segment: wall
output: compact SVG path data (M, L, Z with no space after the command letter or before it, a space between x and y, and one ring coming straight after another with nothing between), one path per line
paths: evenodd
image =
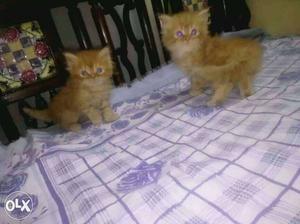
M247 3L250 9L252 15L251 20L251 26L261 28L265 30L268 33L274 36L280 36L300 34L300 0L263 0L265 1L257 0L247 0Z

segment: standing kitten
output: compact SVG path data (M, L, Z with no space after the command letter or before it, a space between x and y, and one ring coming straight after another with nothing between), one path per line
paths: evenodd
M33 110L28 108L24 108L24 111L31 116L40 120L57 122L62 128L73 131L77 131L80 130L80 124L77 122L82 115L86 115L91 122L96 125L100 124L102 120L102 115L105 122L110 122L118 119L118 115L113 112L109 102L110 95L112 88L111 78L113 71L113 65L109 49L107 47L100 50L90 50L80 51L75 54L69 53L65 53L65 56L67 64L67 69L71 75L65 87L62 88L58 95L55 96L51 102L48 109L44 110Z
M242 96L247 97L252 94L252 82L256 73L258 72L261 66L262 56L262 47L256 41L247 39L233 38L210 37L208 30L208 10L204 10L200 12L183 12L172 16L164 15L161 16L162 30L162 35L163 43L170 52L171 56L175 63L191 77L191 89L190 94L194 96L201 94L202 88L208 85L214 89L214 93L211 100L208 103L209 106L214 106L223 102L234 86L238 86Z

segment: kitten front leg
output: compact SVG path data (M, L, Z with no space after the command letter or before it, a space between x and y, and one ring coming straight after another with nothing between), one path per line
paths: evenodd
M206 85L205 84L204 80L201 79L194 76L192 76L191 79L191 88L189 94L192 96L197 96L202 94L203 90L202 88Z
M109 122L108 123L116 120L119 119L119 115L113 111L111 107L109 102L108 101L104 101L102 104L103 110L103 117L105 122Z
M61 114L60 115L60 121L59 123L62 128L71 131L76 132L80 130L81 128L80 124L77 123L79 118L79 114L77 112L67 111L69 110L65 111Z
M221 104L225 99L228 95L232 89L233 88L233 84L229 83L225 83L227 84L222 84L218 85L215 87L215 91L211 99L207 104L209 106L215 106Z
M75 132L76 132L80 131L81 127L81 125L77 123L72 123L74 124L70 124L62 125L63 128L70 131Z
M91 107L91 108L88 109L84 112L88 118L94 125L98 125L101 124L102 120L101 115L99 111Z
M246 98L247 97L251 96L252 94L252 81L250 77L244 77L239 83L239 87L241 96Z

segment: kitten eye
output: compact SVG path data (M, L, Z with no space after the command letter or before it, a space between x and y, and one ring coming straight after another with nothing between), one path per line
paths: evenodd
M191 31L191 35L194 36L196 36L198 33L197 29L193 28Z
M176 35L178 38L182 38L184 35L185 34L181 31L177 31L176 34Z
M104 71L105 70L101 67L97 67L96 70L97 75L98 74L102 74Z
M89 74L86 70L82 70L81 69L80 74L81 77L85 77L89 75Z

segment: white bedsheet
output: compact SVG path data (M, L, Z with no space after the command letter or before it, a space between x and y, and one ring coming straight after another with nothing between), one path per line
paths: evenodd
M78 133L69 133L54 131L29 131L28 136L8 146L8 151L1 151L0 215L2 223L19 223L7 216L3 208L5 198L9 193L20 190L28 193L33 198L32 213L22 223L125 223L166 223L170 224L183 223L189 224L202 223L241 223L294 224L300 221L300 38L286 38L265 42L264 68L255 81L255 94L248 98L242 100L237 92L233 92L224 105L215 108L205 107L210 92L197 97L187 95L190 84L186 78L182 78L157 90L138 98L116 103L113 108L121 115L120 120L96 128L88 123L84 124L84 129ZM168 66L161 71L174 74L180 73L174 66ZM14 216L22 215L20 211L15 211Z

